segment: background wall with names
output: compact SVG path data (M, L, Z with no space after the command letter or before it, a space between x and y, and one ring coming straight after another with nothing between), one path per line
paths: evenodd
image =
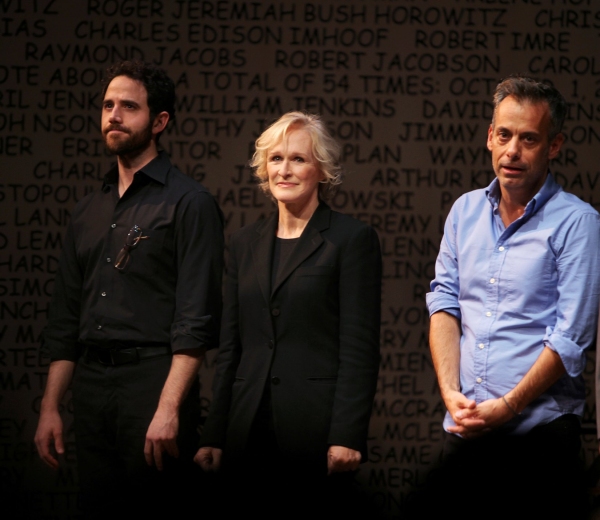
M177 84L177 117L160 141L178 168L205 184L216 197L226 217L226 235L272 211L272 204L256 189L247 165L256 137L271 122L290 109L320 113L343 148L346 181L330 205L369 223L379 232L384 258L380 376L370 430L370 458L356 477L377 506L388 518L398 518L425 482L440 453L444 407L439 395L427 343L428 317L425 301L446 216L454 200L466 191L487 186L494 176L485 142L492 111L491 96L500 78L517 71L557 85L569 101L565 146L551 168L563 187L600 209L600 170L596 161L600 137L600 60L595 52L600 38L600 5L592 0L359 0L309 2L288 0L276 2L176 0L0 0L0 157L2 165L0 183L0 486L18 518L69 518L79 515L70 396L64 400L67 448L58 473L46 468L37 456L33 442L48 365L38 352L38 337L45 324L64 233L73 207L86 193L98 188L113 159L105 154L100 134L100 80L107 66L123 58L144 58L165 67ZM589 397L583 424L591 428L585 437L583 455L590 466L596 454L593 372L593 351L586 369ZM211 353L201 372L203 405L208 409L214 357Z

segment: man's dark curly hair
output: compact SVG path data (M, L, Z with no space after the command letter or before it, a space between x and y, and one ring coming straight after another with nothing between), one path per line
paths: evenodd
M125 76L142 83L147 91L148 100L147 100L150 112L151 121L161 112L166 111L169 115L169 121L174 120L175 116L175 87L174 83L164 70L152 63L139 60L126 60L115 64L108 68L102 82L102 99L105 96L108 86L113 79L119 76Z

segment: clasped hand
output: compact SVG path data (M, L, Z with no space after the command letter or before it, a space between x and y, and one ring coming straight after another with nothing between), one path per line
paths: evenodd
M475 438L486 434L499 427L513 417L513 412L506 405L501 398L489 399L478 404L473 400L467 398L459 392L451 392L446 398L446 406L456 425L447 428L450 433L460 434L463 438Z

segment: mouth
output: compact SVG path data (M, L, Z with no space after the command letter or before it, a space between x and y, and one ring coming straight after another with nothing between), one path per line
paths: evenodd
M522 173L525 169L525 168L519 165L500 165L500 167L504 174L511 176L514 176L522 174Z
M119 126L113 126L106 128L104 132L106 136L112 133L122 133L127 134L129 133L126 128Z

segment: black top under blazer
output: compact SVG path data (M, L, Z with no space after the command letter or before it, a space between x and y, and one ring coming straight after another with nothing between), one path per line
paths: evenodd
M235 232L231 237L224 291L224 304L220 346L217 358L212 404L202 433L201 446L223 447L225 456L233 457L242 454L266 384L270 385L275 432L280 452L293 456L325 458L329 445L339 445L358 450L366 460L366 443L380 360L379 343L381 303L381 252L377 234L370 226L349 216L334 211L321 202L283 266L275 286L271 287L271 265L278 221L278 213Z

